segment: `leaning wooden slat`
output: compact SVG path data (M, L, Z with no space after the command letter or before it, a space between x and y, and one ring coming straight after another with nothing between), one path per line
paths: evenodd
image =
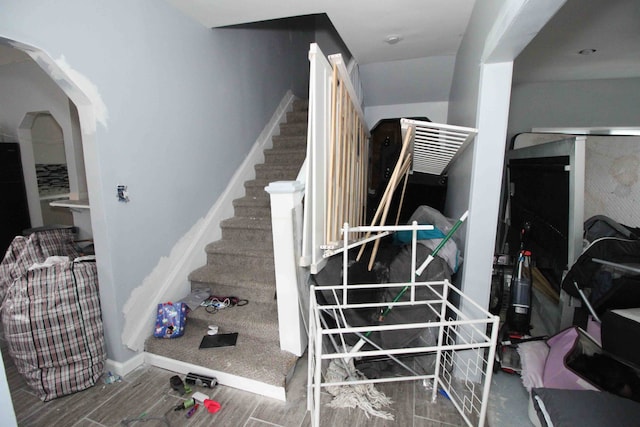
M374 227L382 214L388 201L393 197L393 192L395 189L393 186L393 179L398 173L398 169L402 167L403 162L411 142L413 132L413 128L409 127L406 132L399 157L389 182L386 187L383 195L378 206L370 225ZM361 258L365 248L364 244L358 253L357 260ZM367 232L366 237L370 236L371 232Z
M395 225L397 226L399 223L400 216L402 208L404 201L408 179L410 173L410 169L409 167L405 173L403 187L401 194L401 196L396 217Z
M410 154L404 159L403 163L399 169L394 170L394 172L398 172L393 174L391 179L393 191L390 194L390 196L385 205L384 209L380 223L381 227L385 225L387 216L390 208L394 193L396 188L399 183L399 175L406 173L410 169L411 163L411 158ZM368 270L371 271L375 262L380 243L380 240L376 240L374 245L368 266Z

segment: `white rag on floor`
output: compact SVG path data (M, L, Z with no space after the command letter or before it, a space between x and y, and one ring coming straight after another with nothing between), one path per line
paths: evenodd
M382 407L391 405L394 402L384 394L376 389L373 383L364 384L337 386L331 386L327 387L327 391L334 396L328 406L336 408L361 408L367 416L372 415L392 421L395 417L391 413L381 410ZM367 378L355 368L352 358L348 362L338 359L332 359L328 367L325 375L327 382L337 382L349 380L362 380Z

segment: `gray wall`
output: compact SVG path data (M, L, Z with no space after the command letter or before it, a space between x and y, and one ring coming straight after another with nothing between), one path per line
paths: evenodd
M510 64L492 64L483 70L488 39L506 0L489 0L481 2L476 2L467 31L463 39L456 61L448 113L449 123L478 129L478 135L452 166L450 170L445 213L452 217L458 217L468 209L469 217L459 232L459 237L464 243L464 261L459 285L466 295L484 307L488 307L491 279L492 257L497 222L500 182L502 158L506 128L511 69ZM494 156L489 158L497 145L499 149ZM507 88L506 94L501 86L501 80ZM505 116L501 124L501 115Z
M72 132L73 120L72 120L68 97L34 61L27 57L27 61L10 63L0 66L0 127L3 133L4 140L10 142L18 142L18 129L27 113L48 111L53 115L60 126L64 136L66 150L73 150ZM35 227L43 224L34 163L22 164L26 177L25 185L27 189L31 218L31 225ZM78 192L78 183L75 164L73 162L68 165L71 191ZM26 149L33 151L31 145L22 140L21 149L24 158ZM83 227L83 236L91 236L90 230ZM74 159L73 153L69 152L66 159ZM33 159L33 154L26 157ZM83 190L87 187L82 183Z
M372 63L360 65L360 73L365 95L365 105L371 106L433 102L447 102L449 98L455 62L455 56L440 56L434 57L419 58L397 61Z
M640 78L633 79L611 79L530 83L514 85L512 93L509 122L509 137L522 132L528 132L534 127L640 127Z
M317 15L313 15L315 31L314 40L320 47L320 48L325 55L341 54L345 64L348 64L352 57L350 52L344 43L342 39L326 14L319 14Z
M92 200L98 199L99 211L91 210L99 266L103 307L109 358L124 362L133 354L122 345L120 338L123 325L122 308L129 296L173 245L213 205L287 90L303 92L308 78L307 54L309 37L306 31L244 28L209 30L192 21L164 2L150 0L101 2L81 0L67 0L63 6L55 2L1 0L0 35L39 48L55 60L62 60L93 85L104 103L108 116L102 114L94 136L98 164L87 164L87 175L91 175L89 192ZM117 201L115 195L117 184L128 185L131 202L124 204Z
M449 123L477 128L478 134L473 143L451 167L445 214L456 217L469 208L469 218L463 231L465 246L465 260L463 267L462 283L466 294L482 305L488 304L498 212L503 163L507 130L513 60L565 0L553 0L545 2L489 0L475 3L470 22L457 56L449 106Z
M27 112L50 111L56 118L64 131L70 131L70 115L67 96L36 63L30 59L23 62L12 63L0 66L0 100L0 129L2 129L4 140L10 142L17 142L17 129Z

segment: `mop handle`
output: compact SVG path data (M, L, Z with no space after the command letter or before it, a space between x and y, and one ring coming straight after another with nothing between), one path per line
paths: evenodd
M431 262L437 254L462 224L468 217L469 211L467 210L454 225L448 233L441 241L423 263L415 272L417 276L420 276L426 268Z

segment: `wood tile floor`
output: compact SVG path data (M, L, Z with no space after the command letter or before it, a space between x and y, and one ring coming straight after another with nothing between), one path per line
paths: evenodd
M200 407L190 419L185 418L185 411L173 411L174 407L184 399L171 389L169 382L172 372L145 365L123 378L121 382L105 384L101 381L95 386L84 391L47 402L40 401L24 382L6 349L6 343L0 339L7 377L19 426L74 427L124 426L149 427L163 426L270 427L310 427L310 414L306 409L306 357L300 360L290 383L287 403L222 386L211 389L195 387L194 391L202 391L221 404L221 410L214 415ZM376 385L395 402L388 410L393 413L395 421L388 421L374 417L368 419L360 409L332 409L323 405L321 411L321 426L347 426L352 427L365 426L382 427L391 426L414 427L439 426L444 427L463 426L464 422L450 402L439 396L436 403L431 403L426 390L417 382L401 382ZM330 401L327 394L323 400ZM132 421L139 418L143 421Z

